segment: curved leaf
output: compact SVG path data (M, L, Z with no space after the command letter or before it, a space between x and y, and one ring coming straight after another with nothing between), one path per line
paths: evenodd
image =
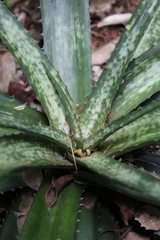
M19 131L15 129L4 127L0 127L0 137L7 136L14 134L20 134L21 131Z
M91 136L84 142L83 148L86 149L93 149L96 147L111 135L111 134L125 126L129 124L146 114L155 109L160 107L160 100L156 100L158 101L154 101L143 107L140 107L136 110L132 112L126 116L123 116L116 120L108 123L106 126Z
M124 153L140 147L148 145L160 139L160 108L156 108L135 121L125 126L117 131L111 135L102 143L98 146L99 151L103 151L104 152L108 155L117 156L117 155L121 155Z
M52 143L47 141L43 141L39 138L24 136L20 135L16 135L14 136L1 138L0 145L0 166L1 164L0 171L0 180L2 181L4 177L5 177L12 172L18 170L25 170L29 168L39 167L37 168L46 167L44 168L50 167L54 168L55 167L60 168L69 167L69 168L73 166L72 164L65 159L63 155L62 150L57 147Z
M26 115L17 114L16 116L16 111L12 113L13 112L7 111L0 111L0 120L1 118L0 124L1 130L3 126L4 127L6 132L6 128L11 128L11 133L14 133L15 129L18 130L22 131L20 132L25 132L29 135L32 135L37 136L45 140L46 139L56 143L57 144L64 147L65 149L70 150L70 141L71 143L70 136L69 136L62 132L47 126L42 125L41 122L33 121L31 121L35 119L33 118L32 117L30 122L30 118L28 116L24 117Z
M160 175L160 155L158 154L154 154L147 152L145 153L139 154L135 157L134 162L134 164L138 166L138 167L142 167L146 170L150 172L156 176L159 177L158 175Z
M160 180L154 177L143 170L133 168L121 162L110 157L106 156L102 153L98 152L94 152L91 156L83 158L76 158L77 162L78 163L84 166L95 173L102 178L101 185L107 186L107 187L132 197L149 203L155 204L160 206Z
M16 119L17 118L24 120L22 119L27 119L28 124L33 124L31 123L38 124L40 121L42 125L48 126L49 124L49 123L45 114L40 112L35 109L34 109L19 101L12 97L10 97L0 92L0 114L9 115L7 116L12 116Z
M10 97L0 92L0 114L4 114L8 119L8 116L14 116L16 122L17 117L23 120L24 119L26 119L28 123L29 124L33 124L31 123L38 124L41 122L42 125L46 125L47 126L49 124L47 119L46 115L40 112L39 112L35 109L29 107L25 104L22 103L18 101L12 97ZM4 136L4 135L8 136L14 134L18 134L22 131L20 131L16 129L4 127L0 127L0 137ZM15 110L22 106L22 110L18 111L19 110Z
M22 177L22 172L17 172L15 173L11 173L7 176L1 179L0 182L0 192L2 193L6 191L12 190L18 188L20 188L27 185L26 184L23 180Z

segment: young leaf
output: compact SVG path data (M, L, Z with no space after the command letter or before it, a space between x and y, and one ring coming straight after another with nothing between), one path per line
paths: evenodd
M88 0L83 1L71 0L61 0L57 1L45 0L41 0L40 4L42 16L43 32L44 42L44 50L52 64L59 73L62 79L67 86L70 94L75 102L78 103L82 101L86 95L91 92L92 83L91 60L90 28L89 7Z

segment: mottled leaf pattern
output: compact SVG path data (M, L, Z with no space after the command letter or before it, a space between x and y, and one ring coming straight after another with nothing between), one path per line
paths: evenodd
M102 127L105 123L106 118L110 111L112 102L114 98L119 87L120 82L123 76L125 70L132 58L135 50L138 44L149 24L155 12L159 5L159 0L152 1L148 0L130 29L125 31L124 32L111 57L103 71L97 84L95 85L91 94L88 98L88 100L84 108L80 117L80 121L82 132L82 137L86 138L91 135Z

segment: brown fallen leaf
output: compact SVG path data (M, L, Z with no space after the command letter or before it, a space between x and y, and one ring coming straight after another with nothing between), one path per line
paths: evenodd
M135 220L139 221L142 227L145 227L146 230L152 230L156 231L160 230L160 212L157 208L150 205L146 205L135 211Z
M48 208L48 214L50 214L50 210L51 208L55 203L57 199L58 194L69 182L73 180L75 176L74 174L69 174L71 175L65 175L58 178L59 179L52 178L51 183L46 193L45 198Z
M123 238L121 239L124 240L150 240L150 238L146 236L144 236L138 233L134 232L130 232Z
M119 207L121 216L123 221L126 227L127 226L129 225L128 221L133 219L134 213L134 209L132 201L130 198L123 195L117 195L113 200L116 204Z
M92 14L95 13L98 15L104 12L109 12L111 9L111 4L115 2L115 0L91 0L89 1L90 5L90 11Z
M31 170L27 170L22 172L22 177L24 181L25 181L28 186L37 191L38 191L39 188L43 180L43 178L42 171L39 169L35 169Z
M1 75L0 82L0 91L3 91L4 93L8 93L8 89L10 81L11 81L15 80L13 78L14 73L15 75L16 69L16 65L15 61L13 57L9 51L6 52L0 55L0 77Z
M48 206L48 214L50 214L50 210L52 206L53 206L57 199L57 192L55 184L55 180L56 179L52 178L51 183L46 193L45 198L46 202Z
M15 217L17 217L17 226L19 234L21 233L21 230L25 221L27 215L29 211L29 210L34 198L34 191L32 190L27 190L29 189L25 190L24 191L22 194L22 198L21 202L19 206L19 211L21 212L12 212Z
M97 200L97 197L91 192L87 190L87 192L86 190L83 194L83 198L81 202L82 206L83 206L87 209L89 210L93 208Z
M126 24L130 19L132 15L131 13L123 13L121 14L113 14L109 16L108 16L98 23L97 26L99 28L105 26L120 24Z
M93 81L96 82L97 82L102 73L103 70L102 69L100 66L95 66L97 65L93 66L92 70L93 76Z
M9 84L9 93L11 96L15 95L16 92L25 90L25 86L21 84L14 81L11 81Z
M109 43L108 43L102 47L96 50L92 55L92 64L95 65L100 65L106 62L110 58L111 54L115 48L116 44L119 40L119 37L113 41Z

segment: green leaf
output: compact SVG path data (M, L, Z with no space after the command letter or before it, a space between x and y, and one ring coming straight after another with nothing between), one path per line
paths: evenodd
M13 5L9 3L8 2L7 0L3 0L4 5L8 8L9 8Z
M106 206L103 202L96 202L93 208L89 209L86 209L81 203L80 205L77 217L76 229L77 229L75 238L73 239L80 240L84 239L87 240L103 240L107 239L112 240L117 240L117 237L115 233L113 221L112 220L108 210ZM85 190L84 193L85 195Z
M156 141L160 140L160 108L156 108L135 121L125 126L117 131L111 135L102 143L98 146L98 150L104 152L108 155L116 156L140 147L148 145Z
M35 197L29 213L23 228L19 239L22 240L32 238L42 238L47 240L52 239L67 239L74 239L78 240L79 239L96 240L105 239L104 235L112 238L108 238L110 239L116 240L117 238L115 234L114 229L113 223L106 207L102 204L97 204L91 209L86 209L81 203L83 190L85 185L72 183L65 187L60 193L55 204L51 209L50 215L48 215L47 205L44 197L50 183L50 179L49 175L48 175L39 190Z
M66 116L69 123L70 125L72 135L73 133L73 138L77 144L76 148L80 147L81 149L82 145L82 139L81 132L77 116L76 112L77 110L74 104L74 107L72 103L72 102L69 97L69 93L67 97L67 89L60 86L60 85L58 82L54 81L54 72L53 72L51 67L46 64L45 69L46 67L46 72L49 78L59 93L61 99L63 99L63 103L65 107L66 111Z
M57 147L52 143L47 141L43 141L39 138L36 138L32 136L28 137L29 136L16 135L15 136L5 137L1 138L0 145L0 157L1 155L0 161L1 169L0 180L2 181L4 177L5 177L9 174L14 171L20 170L24 170L30 168L38 167L39 168L43 167L48 168L46 167L59 168L68 168L72 167L72 164L65 159L64 158L63 154L61 149Z
M3 114L7 116L11 116L18 119L18 118L22 120L25 119L27 119L28 124L33 124L31 123L38 124L40 121L42 125L48 126L49 124L47 118L45 114L40 112L35 109L34 109L19 101L12 97L10 97L0 92L0 114Z
M48 122L45 115L41 113L36 110L31 108L24 105L20 105L15 102L7 101L2 98L1 97L0 108L0 120L1 118L0 124L2 135L8 135L6 134L9 130L9 134L16 133L15 130L20 130L21 132L25 132L30 135L35 135L40 137L44 139L47 139L58 144L68 150L70 149L70 141L71 143L70 137L61 131L59 131L48 126L45 126ZM16 110L19 106L23 108L20 110ZM4 132L2 131L2 127L4 127Z
M59 73L62 79L67 86L70 93L75 102L78 103L82 101L85 96L91 92L92 83L91 62L91 55L90 32L90 28L89 9L88 0L84 1L74 0L58 0L60 1L41 0L41 8L43 29L44 45L44 51L46 52L49 59L55 68ZM53 14L54 11L57 14Z
M148 27L148 28L140 42L136 51L134 55L134 59L135 58L139 56L150 48L154 45L155 45L159 42L160 42L159 26L160 24L160 6L159 6L156 11L151 22Z
M160 177L157 175L160 175L160 155L158 154L146 152L145 153L141 152L143 153L138 154L134 160L134 163L133 164L139 167L142 167L146 170L150 172L154 175L158 177Z
M7 136L14 134L18 134L21 132L15 129L4 127L0 127L0 137Z
M56 90L53 86L46 73L44 66L46 61L50 64L46 57L39 47L37 43L33 40L29 34L23 27L16 19L0 1L0 36L15 58L29 80L39 99L41 103L44 108L49 120L50 124L54 126L55 129L61 130L63 129L68 134L70 130L68 123L66 119L66 112ZM53 68L55 75L55 79L59 77L56 71Z
M107 187L139 200L160 206L160 195L159 197L160 189L160 180L159 180L143 170L133 168L121 162L110 157L106 156L102 153L98 152L94 152L91 156L83 158L76 158L77 163L79 163L98 175L101 179L100 184Z
M113 220L112 222L111 216L105 204L103 203L101 203L98 210L98 219L99 235L99 240L107 240L105 239L113 240L117 240L118 238L115 232L114 225Z
M34 239L47 239L45 240L54 239L66 239L66 235L68 239L74 239L76 228L75 229L80 202L81 197L84 186L75 184L70 184L61 191L55 204L51 209L50 215L48 215L47 205L45 202L45 194L47 190L50 183L50 178L47 176L35 197L29 213L28 215L20 236L19 240Z
M98 238L97 220L98 216L97 215L98 208L97 210L97 204L91 209L86 209L80 202L77 216L75 230L76 228L75 235L74 239L79 240L85 239L88 240L97 240ZM83 199L83 198L84 197L80 198ZM87 225L86 223L87 221Z
M160 77L159 79L160 73L159 63L160 55L160 44L157 44L157 45L149 50L138 58L134 60L130 63L128 68L123 78L124 82L124 83L121 84L119 89L117 93L117 97L113 102L109 116L108 115L109 120L114 120L124 115L125 115L134 109L141 103L152 96L156 92L160 91Z
M155 109L160 107L160 100L156 100L158 101L154 101L143 107L140 107L136 110L125 116L123 116L116 120L108 123L106 126L94 134L84 141L83 149L94 149L98 145L103 142L106 139L113 133L116 131L129 124L146 114Z
M26 186L26 183L23 181L22 176L22 172L18 172L14 173L11 173L7 176L1 179L0 182L0 192L3 192L11 190L25 186Z
M15 216L14 216L12 211L18 211L18 208L21 201L21 197L19 196L10 208L4 221L2 228L0 232L0 239L8 240L7 239L17 240L18 234L19 236L18 232L17 225L17 220Z
M132 26L136 20L139 15L140 15L142 10L147 3L147 0L141 0L143 1L139 1L141 2L139 3L137 8L136 9L133 13L131 18L127 24L126 23L125 27L128 31Z
M40 112L39 112L35 109L33 109L29 107L25 104L18 101L12 97L10 97L0 92L0 114L6 115L6 118L8 118L8 116L13 116L15 119L16 122L17 117L21 119L21 120L26 119L27 123L30 124L35 123L33 124L38 124L41 122L42 125L49 125L46 115ZM20 131L16 129L4 127L0 127L0 137L4 136L4 135L8 136L12 134L18 134L22 131ZM21 106L22 110L15 110L19 108L20 108Z
M150 22L156 10L159 5L159 0L152 1L148 0L145 5L141 10L139 15L132 25L129 30L125 30L116 48L106 66L99 80L93 89L91 94L88 99L88 101L85 106L80 117L80 121L82 132L83 137L86 138L90 135L98 130L102 127L109 112L111 107L112 102L114 98L119 87L119 85L125 70L133 56L134 52L138 45Z

